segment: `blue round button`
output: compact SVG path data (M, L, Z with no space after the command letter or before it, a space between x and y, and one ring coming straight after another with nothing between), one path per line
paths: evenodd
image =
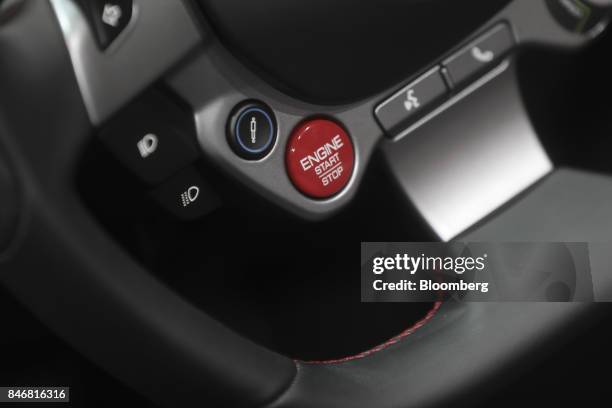
M231 146L238 155L246 159L253 160L259 159L267 155L274 145L276 134L276 127L274 117L272 111L266 106L259 102L249 102L238 107L230 120L228 137Z

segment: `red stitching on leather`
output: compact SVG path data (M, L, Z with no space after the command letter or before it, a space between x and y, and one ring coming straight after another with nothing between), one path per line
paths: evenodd
M441 300L434 303L432 308L423 318L407 329L383 343L377 346L358 354L337 359L304 361L298 360L294 361L298 363L311 364L317 364L321 365L326 364L337 364L351 361L367 357L373 354L383 350L412 334L429 322L436 314L442 304Z

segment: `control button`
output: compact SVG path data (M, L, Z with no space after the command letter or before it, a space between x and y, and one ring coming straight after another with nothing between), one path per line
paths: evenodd
M461 85L475 75L489 68L514 46L514 38L508 26L503 24L496 27L463 49L452 56L443 63L447 70L453 84L457 86Z
M187 166L197 159L199 155L191 117L161 94L152 91L126 108L101 129L100 136L103 142L116 157L129 169L144 182L152 185L160 183L182 168Z
M174 216L183 220L192 220L208 214L220 206L220 200L210 187L208 183L204 181L197 170L192 166L182 170L160 186L151 193L152 197L167 211Z
M258 102L248 102L238 106L231 116L228 126L228 140L230 145L239 156L249 160L255 160L263 158L271 151L274 146L276 135L276 124L272 110L262 103Z
M355 161L352 141L344 129L335 122L324 119L315 119L304 123L294 130L287 145L286 158L286 164L289 177L297 189L307 196L315 198L328 198L340 192L348 183L352 175Z
M435 68L424 75L385 101L376 108L375 113L378 120L389 136L393 137L399 134L403 130L413 121L421 117L429 111L438 102L447 95L448 89L439 68Z
M563 27L570 31L578 33L585 33L592 29L599 23L610 17L610 10L612 7L612 0L546 0L552 14Z
M90 20L99 44L102 49L106 49L122 32L127 26L132 18L133 10L133 0L79 0Z

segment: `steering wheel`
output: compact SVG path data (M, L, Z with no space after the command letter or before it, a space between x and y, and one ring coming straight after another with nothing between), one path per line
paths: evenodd
M525 50L576 52L600 40L606 33L612 0L345 1L135 0L5 0L0 3L0 274L1 284L56 333L99 366L161 406L194 405L285 407L420 407L448 403L487 381L503 378L505 369L539 351L542 343L594 315L594 305L570 303L435 303L395 336L368 349L316 360L288 357L232 329L165 284L132 255L87 205L75 182L90 141L101 138L115 158L146 187L172 216L186 221L204 217L220 205L211 176L190 165L200 160L232 181L225 187L261 198L269 207L309 224L321 223L343 212L381 180L366 177L375 159L384 163L386 174L432 236L441 241L605 241L612 230L612 178L557 167L528 107L520 84L519 55ZM607 250L600 250L592 266L596 294L612 292ZM102 183L119 183L118 178L102 178ZM223 275L223 269L198 272Z

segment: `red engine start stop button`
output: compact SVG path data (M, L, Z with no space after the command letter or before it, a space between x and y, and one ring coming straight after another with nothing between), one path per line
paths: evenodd
M350 138L344 129L333 121L322 119L314 119L306 122L297 127L291 135L286 152L286 164L289 177L298 190L308 196L315 198L328 198L340 192L350 180L354 166L354 149Z

